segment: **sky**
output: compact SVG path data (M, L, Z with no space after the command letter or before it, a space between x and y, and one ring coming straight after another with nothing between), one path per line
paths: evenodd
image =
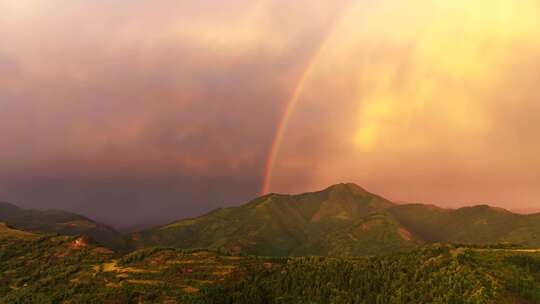
M266 192L298 193L320 189L338 182L353 182L396 201L435 203L449 208L484 202L511 209L540 208L540 91L540 3L533 0L436 0L428 2L417 0L297 0L152 0L0 0L0 200L31 208L59 208L81 213L119 228L160 223L201 214L214 208L238 205Z

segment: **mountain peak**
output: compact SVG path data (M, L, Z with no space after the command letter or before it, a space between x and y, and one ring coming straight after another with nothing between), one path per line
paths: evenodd
M476 205L472 206L464 207L457 209L457 211L466 212L492 212L503 213L512 214L512 212L506 209L498 207L491 206L486 204L479 204L481 205Z
M368 191L356 184L352 183L338 183L327 188L327 190L335 190L340 191L344 190L359 191L363 192L368 193Z
M333 196L352 196L350 195L357 196L365 197L370 196L376 196L365 189L356 184L352 183L340 183L331 186L322 191L326 192Z

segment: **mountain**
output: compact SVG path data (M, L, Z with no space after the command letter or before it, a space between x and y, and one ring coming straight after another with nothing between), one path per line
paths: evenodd
M484 205L453 210L426 205L396 205L355 185L340 184L318 192L295 195L267 195L240 207L220 209L198 218L177 222L129 236L134 245L142 247L164 244L171 247L155 247L136 250L127 254L115 252L83 236L68 236L17 229L0 221L0 303L184 303L188 304L307 303L321 304L326 303L506 303L525 304L540 303L540 248L527 249L508 244L481 245L487 243L512 241L532 246L538 243L538 216L524 216ZM80 217L66 212L25 210L2 203L2 214L34 228L53 229ZM298 255L283 257L265 257L233 253L254 253L270 255ZM478 242L478 244L424 244L438 242ZM183 249L174 247L208 247L216 249ZM331 255L335 257L317 257L300 255Z
M342 304L349 303L367 304L374 303L454 303L473 304L480 303L531 304L540 302L540 251L509 248L502 246L493 247L454 245L429 245L405 252L381 256L346 258L316 257L291 257L277 258L250 256L234 256L208 250L186 250L171 248L152 248L121 255L81 237L24 232L0 223L0 303L175 303L198 304L305 303L321 304L330 303Z
M504 209L481 205L456 209L444 209L428 205L412 204L410 205L399 205L389 210L392 215L412 232L422 237L426 242L453 243L488 244L501 243L512 243L534 247L540 246L540 215L536 214L530 215L522 215L513 213Z
M136 248L152 246L172 246L182 248L204 248L223 249L230 252L277 256L300 255L334 255L338 256L374 254L380 252L390 252L405 248L412 248L423 242L394 219L388 211L396 205L391 202L371 193L354 184L338 184L330 187L322 191L297 195L268 194L239 207L219 209L201 217L179 221L169 225L132 234L131 243Z
M354 184L337 184L321 191L294 195L269 194L237 207L218 209L199 217L177 221L165 226L153 228L126 235L122 235L110 228L79 215L63 211L51 210L44 211L22 209L9 203L0 203L0 221L26 231L88 236L93 240L119 251L126 251L154 247L171 247L183 249L208 249L235 254L247 254L278 257L315 255L340 257L377 255L412 249L426 244L441 243L492 244L509 243L532 247L540 247L540 214L520 215L503 209L482 205L457 209L444 209L432 205L414 204L395 204Z
M273 256L298 256L307 255L330 256L348 256L373 255L409 249L431 243L462 243L481 244L514 243L532 247L540 246L540 215L518 215L503 209L482 205L457 209L445 209L430 205L414 204L395 204L354 184L337 184L321 191L296 195L268 194L239 207L218 209L200 217L178 221L165 226L146 230L130 235L128 241L133 249L157 246L168 246L180 248L209 248L229 252Z
M87 236L96 241L115 249L123 249L125 246L125 242L121 234L109 227L95 222L83 216L68 212L59 210L43 210L23 209L8 203L0 202L0 221L16 228L32 232L55 233L66 235L80 235Z

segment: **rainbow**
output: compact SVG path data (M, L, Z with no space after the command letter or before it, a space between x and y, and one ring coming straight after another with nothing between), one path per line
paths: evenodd
M284 135L293 112L301 96L305 86L325 48L326 43L324 43L319 48L311 60L308 61L307 67L304 71L300 80L294 89L290 99L286 104L285 109L281 116L268 156L264 172L265 172L263 186L262 184L261 194L267 194L270 190L273 173L273 169Z
M307 82L318 64L320 58L326 49L332 39L334 33L343 19L343 12L338 20L331 28L332 28L323 40L319 47L316 50L310 60L308 60L305 68L299 81L295 87L290 98L285 107L278 124L278 127L275 134L265 166L263 184L261 188L261 195L269 193L271 186L271 182L273 175L274 166L286 131L291 117L301 97Z

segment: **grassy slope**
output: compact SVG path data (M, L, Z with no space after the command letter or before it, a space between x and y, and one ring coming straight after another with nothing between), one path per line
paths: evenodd
M49 233L57 233L67 235L85 235L100 243L116 249L121 249L125 247L125 242L122 236L113 229L107 226L99 224L85 217L68 212L57 210L37 210L23 209L11 204L0 202L0 222L4 222L14 227L30 231Z
M0 222L0 241L5 242L15 241L19 240L26 241L30 241L35 240L39 238L39 235L34 233L29 232L15 229L11 227L10 227L6 224Z

